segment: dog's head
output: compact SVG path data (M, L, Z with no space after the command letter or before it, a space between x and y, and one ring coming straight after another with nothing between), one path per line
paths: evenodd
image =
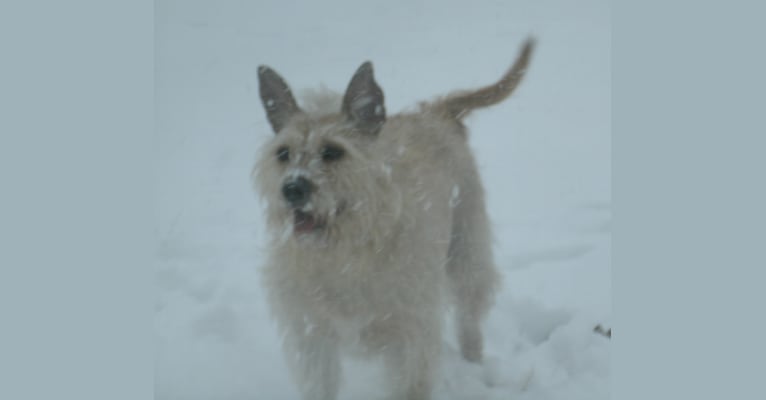
M285 81L272 69L261 65L258 70L261 100L275 135L264 147L254 170L254 177L257 190L266 202L270 228L281 231L284 237L328 237L339 234L356 235L361 238L370 232L376 223L375 218L390 195L384 188L390 180L390 171L371 149L386 121L383 92L374 80L371 62L364 62L354 74L341 101L325 98L320 105L326 108L329 103L338 107L330 112L304 111L298 105Z

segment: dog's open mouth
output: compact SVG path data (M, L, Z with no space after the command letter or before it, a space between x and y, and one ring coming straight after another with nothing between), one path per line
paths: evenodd
M320 220L313 215L309 213L298 210L294 210L294 232L297 234L305 234L310 233L322 228L323 226Z

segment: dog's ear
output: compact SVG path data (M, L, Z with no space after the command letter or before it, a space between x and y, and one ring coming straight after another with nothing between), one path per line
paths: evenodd
M279 133L294 114L300 111L290 89L282 77L269 67L265 66L259 66L258 71L260 96L269 121L275 133Z
M384 97L383 92L374 80L372 63L368 61L360 66L352 78L344 96L342 107L342 111L356 126L359 129L366 133L373 134L377 134L385 120L385 114Z

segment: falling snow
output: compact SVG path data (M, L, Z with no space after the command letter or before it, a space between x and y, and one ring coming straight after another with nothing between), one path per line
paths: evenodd
M449 207L454 208L459 203L460 189L459 185L454 185L452 188L449 203Z
M473 114L466 122L467 138L476 155L488 203L487 213L494 230L495 262L503 274L502 287L485 326L486 358L480 366L461 361L451 326L442 345L444 366L435 384L434 400L605 400L610 398L611 341L592 331L597 324L612 328L611 287L610 12L606 0L534 2L508 1L471 4L458 0L388 1L373 9L358 2L304 2L297 14L292 3L276 2L267 7L257 3L174 2L159 0L157 10L156 96L158 137L156 298L155 303L155 399L160 400L258 399L299 400L279 345L284 340L272 321L258 272L268 243L262 207L248 180L258 148L273 136L256 92L246 89L258 80L253 66L273 64L294 88L326 82L334 89L343 90L356 66L369 57L376 65L376 77L385 94L385 109L391 115L446 91L488 83L509 64L526 33L534 31L540 40L526 79L508 102ZM383 397L380 372L367 364L349 360L339 400ZM451 204L468 199L458 186L447 188ZM289 240L293 227L287 222L279 239ZM391 151L402 156L408 149L399 146ZM342 269L351 277L354 265ZM359 201L350 209L363 212ZM342 22L334 17L342 9ZM204 29L192 24L205 21ZM572 54L582 55L573 64Z

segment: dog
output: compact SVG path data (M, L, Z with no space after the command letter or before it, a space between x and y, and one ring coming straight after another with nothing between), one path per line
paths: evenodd
M449 310L454 310L460 352L466 361L480 363L484 346L480 327L492 304L501 277L492 260L490 225L485 207L484 190L469 146L464 118L474 110L499 103L513 92L525 74L535 42L528 38L511 68L495 84L475 90L456 92L419 105L418 111L387 116L383 91L374 79L372 63L364 62L353 75L344 94L315 93L299 106L284 79L268 66L258 66L260 97L275 135L262 148L252 174L254 185L265 205L267 227L271 237L263 273L263 281L276 323L282 333L285 358L304 400L335 400L341 383L341 349L355 348L366 356L378 356L384 364L392 399L428 400L439 365L444 318Z

